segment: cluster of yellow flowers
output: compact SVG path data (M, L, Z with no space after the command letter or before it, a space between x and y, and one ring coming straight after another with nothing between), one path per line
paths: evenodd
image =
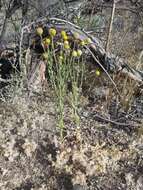
M72 56L75 57L80 57L82 54L82 52L79 48L77 51L75 50L72 51Z
M42 38L42 43L46 49L51 43L52 39L56 36L57 32L55 28L50 28L49 31L49 37L47 37L43 39ZM60 32L63 42L63 46L65 50L69 50L71 49L70 46L69 40L70 38L67 33L67 32L63 30ZM89 38L82 40L81 41L79 37L80 35L80 34L76 32L72 34L74 35L73 36L75 40L78 44L78 46L81 45L79 46L84 46L88 44L92 43L91 39ZM71 55L72 57L77 58L75 57L80 57L82 54L82 50L80 49L76 49L78 50L72 50ZM42 27L38 27L36 30L37 35L41 36L41 39L44 32ZM42 54L44 55L42 55L44 59L48 59L48 53L46 52L44 53ZM59 60L61 61L63 60L63 56L59 56ZM96 72L96 75L100 76L99 72Z
M42 27L38 27L36 30L37 35L42 36L44 31L43 32L43 28ZM56 34L56 29L52 28L50 28L49 31L50 36L54 37Z
M63 30L62 32L61 30L61 35L63 39L64 40L68 40L68 36L66 32Z
M87 45L92 43L92 40L89 38L87 38L81 41L81 39L80 41L80 45L82 46ZM79 40L80 38L80 34L78 32L74 32L76 33L73 33L74 38L77 40Z
M66 50L70 49L69 41L65 40L64 43L64 47Z

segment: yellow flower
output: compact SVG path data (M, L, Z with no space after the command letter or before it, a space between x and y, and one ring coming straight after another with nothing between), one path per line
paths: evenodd
M101 74L99 70L97 69L95 72L96 76L100 76L100 74Z
M61 35L64 40L67 40L68 38L67 33L63 30L62 32L61 30Z
M70 49L70 48L69 44L64 44L64 48L66 49Z
M77 57L78 56L77 51L73 50L72 55L73 57Z
M61 32L62 37L67 35L65 31L64 30L62 31Z
M88 39L85 39L85 43L88 44L92 43L92 40L90 38L86 38Z
M44 59L48 59L48 52L47 54L46 52L42 54L42 56Z
M64 45L69 45L69 43L66 39L64 42Z
M68 40L68 36L66 35L64 35L63 38L65 41Z
M43 31L42 27L38 27L36 30L36 32L40 37L43 33Z
M77 56L81 57L80 56L82 55L82 52L79 48L77 51Z
M49 45L51 41L49 38L46 38L44 41L44 43L45 45Z
M49 29L49 33L53 38L56 34L56 29L52 28Z
M75 32L74 34L73 32L73 35L75 38L76 39L80 38L79 37L79 33Z
M85 44L85 42L83 40L80 42L81 46L84 46Z

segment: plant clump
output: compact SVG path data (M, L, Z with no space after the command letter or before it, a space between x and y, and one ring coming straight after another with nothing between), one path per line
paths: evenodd
M44 31L41 27L36 28L36 33L40 38L40 43L43 48L42 59L46 64L46 71L54 91L57 102L56 106L58 115L58 125L61 130L61 136L63 135L63 131L65 127L64 122L64 114L65 104L67 100L71 106L72 112L72 118L75 124L79 126L80 122L79 114L78 113L78 109L80 101L80 96L82 92L82 86L84 78L85 66L84 61L84 46L87 42L87 39L83 40L79 40L79 33L74 33L72 34L67 31L63 30L58 31L56 28L52 27L46 30L48 31L46 35L44 33L45 29L44 27Z

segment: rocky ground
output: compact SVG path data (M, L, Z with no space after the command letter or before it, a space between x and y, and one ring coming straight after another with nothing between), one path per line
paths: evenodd
M143 184L143 126L141 123L142 117L141 110L136 110L136 115L133 111L127 114L121 110L117 112L116 119L111 117L115 113L116 105L112 103L110 111L106 112L104 103L99 104L97 100L93 103L85 98L80 112L81 121L80 128L76 128L75 124L71 121L68 106L66 110L65 119L66 129L64 133L64 139L60 140L59 130L56 126L56 116L53 98L44 93L39 95L34 95L31 97L18 96L6 103L1 101L0 106L0 189L3 190L74 190L96 190L100 189L109 190L117 189L128 190L143 190ZM111 122L114 120L117 124Z

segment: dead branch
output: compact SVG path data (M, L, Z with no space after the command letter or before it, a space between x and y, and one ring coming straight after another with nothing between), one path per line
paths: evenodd
M113 0L113 4L111 16L109 29L108 34L107 41L105 49L107 53L109 52L109 48L111 37L111 35L113 23L115 12L116 4L116 0Z

